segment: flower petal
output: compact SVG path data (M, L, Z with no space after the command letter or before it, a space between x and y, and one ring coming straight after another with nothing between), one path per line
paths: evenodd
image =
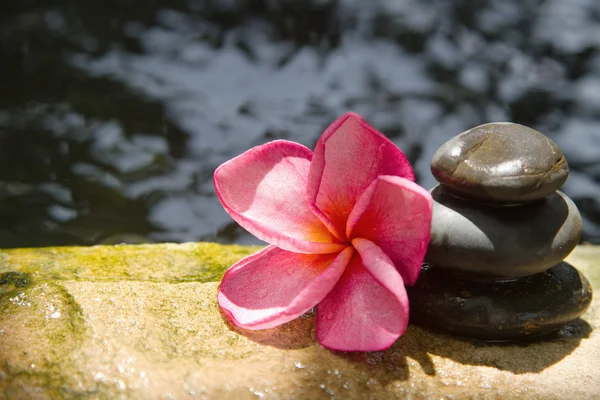
M367 188L357 202L348 219L346 231L349 239L360 238L367 239L377 244L390 258L400 272L406 284L413 285L418 277L430 238L433 199L429 192L412 181L394 176L380 176Z
M370 125L360 115L353 113L347 113L331 124L317 142L310 168L308 193L313 202L313 210L336 237L343 241L345 237L346 220L358 198L372 181L379 175L395 175L414 180L414 173L406 157L396 145Z
M306 191L310 162L312 155L311 151L305 147L296 143L281 140L271 142L251 149L239 156L219 166L214 175L215 190L223 206L232 218L256 237L286 250L309 253L328 253L341 251L345 246L340 244L313 213L310 208Z
M317 338L322 345L332 349L346 351L377 351L389 348L407 328L409 313L408 300L402 278L388 257L373 243L363 239L354 239L353 244L359 253L354 256L335 287L318 305L316 326Z
M317 304L328 294L338 281L354 252L350 245L338 254L306 254L292 253L273 246L269 246L259 252L243 259L230 268L224 276L220 286L217 299L220 306L232 319L236 325L248 329L262 329L271 328L292 320L303 314Z

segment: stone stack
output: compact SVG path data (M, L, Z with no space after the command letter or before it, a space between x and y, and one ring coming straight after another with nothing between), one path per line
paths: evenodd
M535 130L514 123L490 123L473 128L453 138L440 147L432 159L431 171L440 184L431 191L434 200L431 239L422 272L415 286L409 289L412 322L437 330L467 337L488 340L506 340L546 334L581 316L591 302L592 290L587 280L574 267L563 261L579 242L582 231L582 221L576 206L566 195L557 190L568 178L568 165L562 153L555 143Z

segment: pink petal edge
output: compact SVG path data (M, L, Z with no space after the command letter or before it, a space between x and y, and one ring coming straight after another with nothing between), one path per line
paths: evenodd
M218 291L217 300L220 306L237 326L247 329L255 330L271 328L290 321L305 313L322 300L333 288L343 273L354 252L350 245L338 254L323 254L319 255L291 253L273 246L269 246L264 249L239 261L226 272Z
M413 285L416 281L420 272L430 238L433 201L430 193L414 182L395 176L379 176L365 191L358 200L347 221L346 233L350 240L357 238L367 239L378 245L393 262L401 274L406 284Z
M278 140L251 149L219 166L214 173L214 184L216 193L227 213L239 224L260 239L286 250L305 253L331 253L341 251L345 246L337 241L311 210L306 190L312 153L308 148L293 142Z
M403 334L407 327L409 316L409 305L402 278L391 261L379 247L366 239L354 239L353 244L357 251L335 287L317 306L316 332L319 342L327 348L343 351L378 351L387 349Z
M379 175L397 175L414 181L414 173L410 164L401 150L385 136L365 121L360 115L350 112L340 117L329 126L321 136L316 145L310 167L308 186L308 192L311 208L315 214L338 240L346 241L345 231L346 221L358 198L370 183Z

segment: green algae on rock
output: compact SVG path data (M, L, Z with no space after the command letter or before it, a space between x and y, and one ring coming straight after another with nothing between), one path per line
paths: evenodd
M67 384L67 379L61 366L69 362L75 350L82 346L86 329L81 309L70 293L60 284L50 282L38 285L23 286L15 285L11 289L5 285L0 287L0 376L9 379L10 385L4 389L0 379L0 393L5 393L10 398L36 398L43 393L45 398L59 398L61 393L60 386Z
M10 272L5 272L0 274L0 285L7 285L9 284L18 287L25 287L29 285L31 281L30 274L22 272L16 272L12 271Z
M51 280L87 280L100 281L131 280L165 282L202 282L219 281L228 267L241 258L260 250L260 246L221 245L214 243L186 243L184 244L154 244L107 246L16 249L0 250L0 273L28 273L35 281Z
M310 313L288 324L263 331L232 330L220 314L216 302L217 282L181 282L176 276L192 277L193 265L213 271L224 269L256 248L207 244L121 246L98 248L38 249L6 251L1 271L11 272L0 289L0 360L0 398L77 399L197 398L201 399L358 398L573 399L600 398L600 334L592 329L600 325L600 305L596 299L582 318L556 339L521 345L492 345L466 341L411 326L392 348L384 352L358 354L328 351L317 344L314 332L314 315ZM600 288L600 247L579 246L567 260L587 275L593 287ZM90 254L101 254L104 260L118 260L123 264L108 275L97 268L76 270L76 265L88 265ZM32 273L28 284L19 287L20 277L14 273ZM136 266L133 254L147 260ZM54 257L45 264L41 254L47 253ZM148 271L143 275L139 265L147 265ZM81 251L83 261L77 262L77 253ZM179 254L170 259L164 252ZM164 273L166 267L178 272ZM41 263L51 268L39 270Z

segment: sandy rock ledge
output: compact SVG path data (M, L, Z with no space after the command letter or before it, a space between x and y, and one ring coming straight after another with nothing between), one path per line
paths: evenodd
M82 248L17 249L0 251L0 399L48 399L63 398L116 399L251 399L256 398L337 399L587 399L600 398L600 306L597 298L582 318L545 341L517 345L476 343L429 332L414 326L388 351L364 354L332 352L319 346L314 336L314 315L308 314L279 328L252 332L234 331L222 318L215 301L218 282L228 266L258 248L199 243L176 245L101 246ZM579 246L567 260L586 275L596 292L600 292L600 246Z

